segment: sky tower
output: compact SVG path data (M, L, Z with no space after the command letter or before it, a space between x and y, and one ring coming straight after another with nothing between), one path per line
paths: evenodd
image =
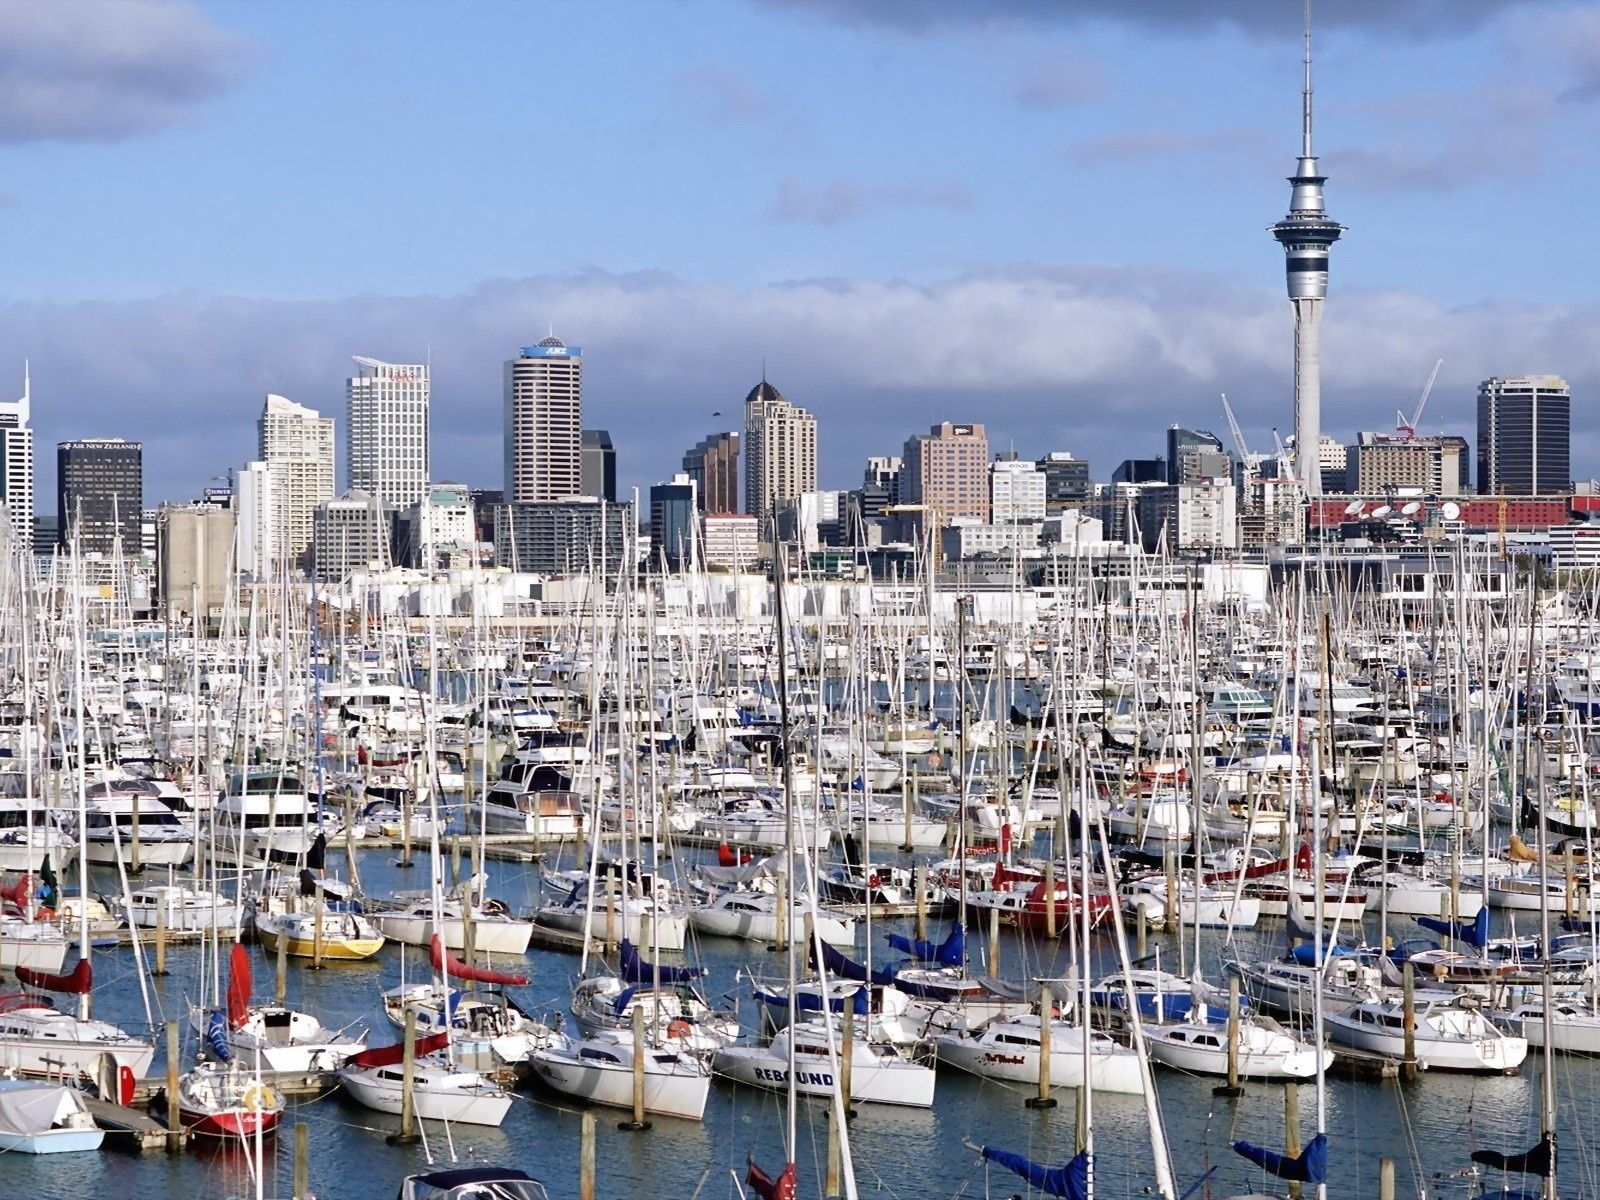
M1270 229L1285 251L1287 287L1294 318L1294 408L1295 472L1311 495L1321 495L1319 456L1320 422L1320 324L1328 280L1329 249L1345 229L1325 215L1322 188L1326 177L1320 174L1312 147L1312 102L1310 0L1305 0L1303 115L1303 141L1296 172L1289 180L1292 186L1290 213Z

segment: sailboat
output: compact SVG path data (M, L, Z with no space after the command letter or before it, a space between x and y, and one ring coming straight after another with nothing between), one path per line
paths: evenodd
M115 1063L118 1073L131 1072L133 1078L143 1078L154 1060L154 1045L138 1039L112 1024L61 1011L39 991L51 991L81 998L89 996L94 978L89 960L81 959L67 975L52 975L22 967L16 969L17 977L30 991L9 997L0 1008L0 1069L17 1074L58 1078L64 1075L97 1078L107 1055Z
M512 1095L488 1076L454 1062L449 1056L450 1034L448 1030L415 1041L412 1086L414 1112L420 1118L496 1127L502 1124L513 1102ZM357 1102L376 1111L399 1115L403 1112L405 1087L404 1044L365 1049L351 1057L337 1070L340 1083Z
M228 986L224 1010L190 1007L190 1024L196 1033L211 1039L214 1032L228 1048L230 1054L246 1061L259 1061L268 1071L306 1073L334 1070L347 1058L364 1048L366 1032L353 1036L326 1028L316 1016L278 1004L251 1004L252 978L249 953L241 943L234 943L230 952Z

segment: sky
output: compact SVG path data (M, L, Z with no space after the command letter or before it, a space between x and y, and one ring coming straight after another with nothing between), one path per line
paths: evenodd
M907 436L941 420L984 422L993 450L1075 453L1103 480L1123 458L1159 455L1169 423L1227 431L1218 394L1227 393L1253 451L1292 429L1292 326L1272 224L1286 212L1300 126L1300 0L382 0L267 4L252 0L0 0L0 394L16 394L30 360L41 513L54 511L54 443L73 437L123 437L145 443L146 504L185 499L255 455L255 420L269 391L342 418L352 354L433 366L433 477L500 487L501 363L550 331L585 350L584 425L612 431L623 493L667 478L706 432L739 427L741 400L762 375L818 418L821 487L856 487L867 454L898 453ZM1600 242L1590 226L1600 183L1600 6L1561 0L1315 0L1315 119L1329 213L1349 228L1335 248L1324 327L1323 430L1343 438L1392 428L1443 359L1421 430L1474 435L1476 383L1492 374L1561 373L1574 387L1574 474L1600 476Z

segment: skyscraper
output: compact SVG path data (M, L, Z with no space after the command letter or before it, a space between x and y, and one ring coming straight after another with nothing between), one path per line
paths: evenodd
M1312 147L1312 108L1310 8L1307 0L1305 39L1302 127L1302 148L1295 175L1290 178L1292 193L1290 212L1270 229L1285 251L1288 294L1294 316L1294 403L1295 473L1311 495L1321 495L1320 438L1320 325L1328 281L1329 249L1345 229L1325 214L1322 187L1327 177L1320 175Z
M429 476L429 382L426 364L393 364L358 356L359 373L347 380L347 488L361 490L389 505L404 508L423 498Z
M258 425L258 460L270 468L267 484L272 537L265 543L272 557L255 565L255 573L263 576L279 573L300 564L313 541L314 513L319 505L335 496L335 421L280 395L268 394Z
M1231 476L1232 457L1224 448L1222 441L1211 431L1188 429L1173 424L1167 431L1166 482L1175 484L1194 483L1206 479Z
M0 501L6 508L13 533L25 545L30 544L33 534L34 502L34 448L33 431L30 426L30 380L28 368L25 363L22 397L16 401L0 401Z
M1524 495L1557 493L1571 491L1570 437L1571 399L1567 382L1556 375L1493 377L1480 383L1477 404L1478 489L1486 495Z
M765 378L746 396L744 452L746 459L746 511L757 517L763 530L773 511L803 494L817 490L817 424L810 412L792 405Z
M504 365L504 423L505 503L516 504L568 499L582 494L581 389L582 351L551 336L523 349Z
M928 435L915 435L904 444L900 491L903 504L922 508L914 523L919 530L944 527L957 517L987 523L989 508L989 476L988 445L983 424L941 422L932 426Z
M698 504L702 513L737 512L741 505L739 482L739 434L731 431L709 434L683 456L683 470L696 485Z
M76 546L81 553L110 555L120 547L122 553L131 557L141 553L143 514L142 471L142 444L116 438L67 441L58 444L57 489L62 547Z
M695 537L699 519L697 485L687 473L679 473L670 480L652 486L649 494L652 549L651 568L663 566L670 572L693 566Z
M612 502L616 502L616 453L609 431L585 429L581 431L581 487L583 495L594 496Z

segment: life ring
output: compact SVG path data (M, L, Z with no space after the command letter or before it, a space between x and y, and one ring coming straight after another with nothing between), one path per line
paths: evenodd
M878 873L874 872L868 876L868 886L872 888L877 888L882 884Z
M257 1084L246 1089L241 1098L242 1107L251 1112L271 1111L277 1107L277 1099L271 1088L264 1084Z
M666 1031L668 1037L683 1039L691 1037L694 1031L690 1022L681 1018L670 1021Z

